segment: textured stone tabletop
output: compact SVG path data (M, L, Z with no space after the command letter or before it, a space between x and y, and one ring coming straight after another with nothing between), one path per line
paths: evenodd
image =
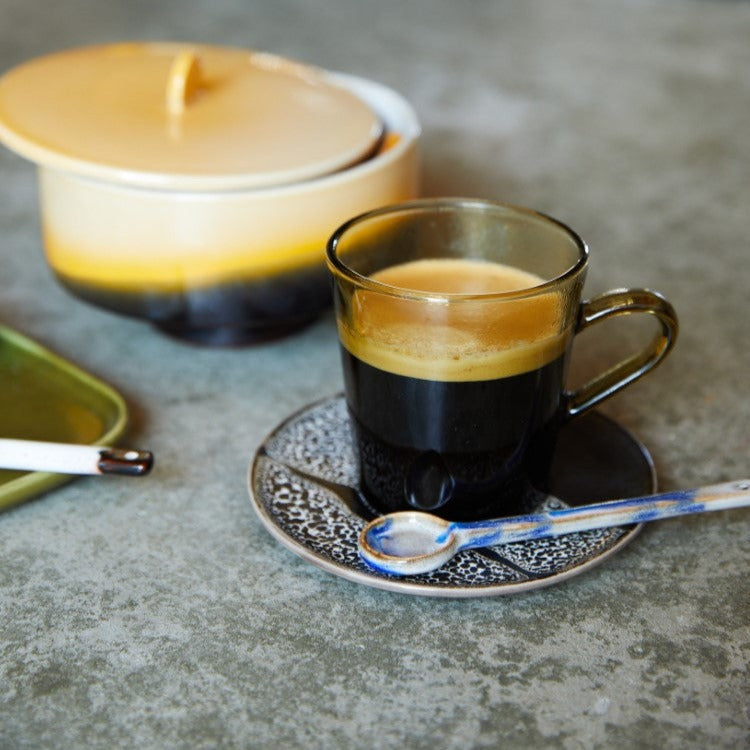
M85 305L61 290L46 267L41 245L34 167L5 149L0 149L0 319L118 388L131 408L130 441L155 452L158 464L144 480L83 478L0 515L0 748L65 748L737 748L750 746L750 515L735 511L656 523L605 563L560 585L514 596L457 600L415 597L359 586L310 565L277 543L260 524L247 497L247 468L260 441L288 414L342 387L331 314L294 336L256 348L203 350L165 338L147 325ZM646 0L534 0L527 2L416 0L409 2L190 0L0 0L0 70L62 47L126 39L194 40L267 50L377 80L396 88L412 102L423 124L422 183L426 195L470 195L528 205L567 221L589 241L592 255L587 294L622 286L650 285L671 298L681 318L681 338L666 364L602 408L650 448L663 489L710 483L750 475L750 349L748 345L750 204L750 3ZM581 337L575 369L602 367L635 332Z

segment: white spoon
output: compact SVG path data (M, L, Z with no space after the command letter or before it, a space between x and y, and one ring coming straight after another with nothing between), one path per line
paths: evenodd
M359 538L359 552L364 561L378 571L394 575L408 575L425 573L441 567L460 550L556 536L577 532L627 524L634 524L682 515L741 507L750 504L750 480L745 479L699 488L662 493L649 496L624 499L509 518L463 523L448 521L427 513L409 511L393 513L373 520L364 527Z
M102 474L121 474L137 476L148 474L153 464L153 455L148 451L63 443L10 439L0 439L0 468L28 471L38 471L67 474L97 475Z

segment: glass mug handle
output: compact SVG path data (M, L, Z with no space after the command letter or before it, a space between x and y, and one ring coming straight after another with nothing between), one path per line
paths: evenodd
M581 301L575 334L609 317L639 313L653 314L660 322L660 329L643 349L620 362L574 391L565 393L564 417L568 419L585 412L647 373L661 362L674 345L678 331L678 321L673 306L658 293L643 289L627 289L610 291L586 301Z

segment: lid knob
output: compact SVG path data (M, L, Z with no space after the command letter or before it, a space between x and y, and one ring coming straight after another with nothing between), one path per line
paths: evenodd
M201 72L199 60L194 52L190 50L185 50L177 54L170 67L167 80L166 93L166 110L173 115L178 115L182 114L199 87L201 79Z

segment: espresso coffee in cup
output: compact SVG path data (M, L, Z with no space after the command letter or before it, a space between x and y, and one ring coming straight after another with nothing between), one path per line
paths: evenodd
M533 300L438 309L378 295L362 305L352 327L343 331L343 361L347 392L359 394L350 403L352 422L362 457L362 481L368 495L384 498L382 506L390 508L389 498L405 498L413 508L432 509L438 507L453 518L473 517L490 511L497 495L514 493L525 498L533 480L541 483L557 425L563 377L565 338L559 332L560 303L555 293ZM486 261L434 258L395 265L373 275L373 280L426 292L455 293L500 292L542 284L542 279L519 269ZM532 342L524 335L530 318L536 318ZM445 314L439 325L432 317ZM503 326L492 325L503 318ZM392 508L402 507L400 499Z
M477 201L419 201L374 211L343 226L329 242L329 262L335 281L337 315L347 401L359 456L363 494L377 512L422 508L451 519L473 519L523 511L545 487L558 429L564 421L590 407L651 367L664 356L676 334L676 320L670 306L659 295L641 290L613 293L594 302L597 318L646 307L660 320L662 329L636 364L632 359L573 394L564 391L568 356L575 333L589 324L587 303L579 303L588 254L584 244L571 230L546 217L523 209ZM625 298L635 293L637 304Z

